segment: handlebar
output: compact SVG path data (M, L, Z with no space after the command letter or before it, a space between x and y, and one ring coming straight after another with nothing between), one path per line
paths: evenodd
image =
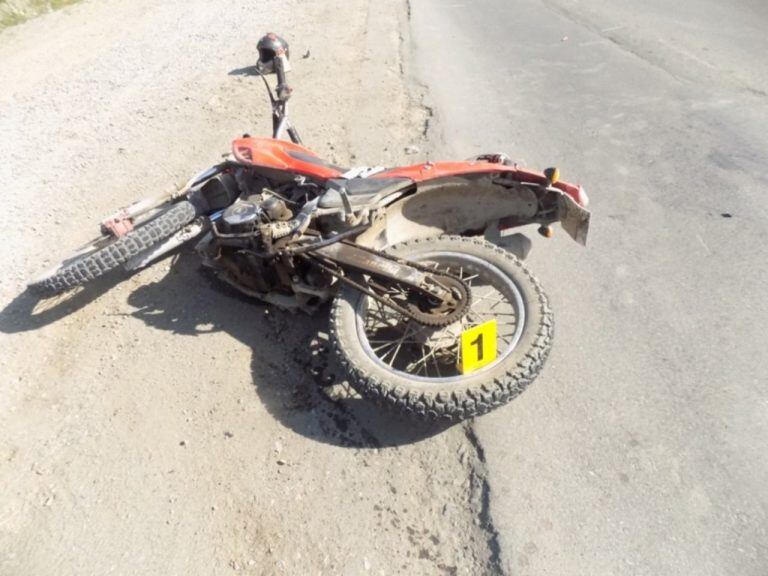
M277 99L285 103L290 97L292 90L287 84L285 60L285 55L280 55L275 57L274 62L274 68L276 72L278 81L276 89L277 95Z
M287 114L286 110L287 102L291 95L292 91L287 82L286 67L286 56L281 54L274 58L273 64L277 77L276 98L273 98L270 91L270 97L272 101L273 113L273 138L280 139L284 131L288 131L287 132L291 141L297 144L303 144L297 130L290 123L287 118Z

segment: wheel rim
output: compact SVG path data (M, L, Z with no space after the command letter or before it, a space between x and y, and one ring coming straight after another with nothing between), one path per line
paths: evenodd
M368 296L361 295L356 306L357 334L367 356L382 369L394 375L418 381L424 385L457 382L487 371L505 360L517 346L525 326L525 308L520 290L510 276L494 265L480 258L464 253L445 251L435 251L414 256L410 259L445 269L458 276L469 285L472 296L470 311L460 320L446 327L436 328L421 325L390 309ZM457 369L460 336L463 330L492 319L497 320L497 358L491 363L465 376Z

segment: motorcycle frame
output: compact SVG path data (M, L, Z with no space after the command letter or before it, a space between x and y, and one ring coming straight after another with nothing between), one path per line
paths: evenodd
M409 182L399 191L374 204L330 209L318 208L316 202L305 216L304 229L316 218L337 218L354 225L369 221L354 239L361 246L378 249L410 239L445 234L484 234L488 240L505 247L518 246L518 256L525 257L531 243L510 242L509 229L531 223L547 225L560 220L571 236L580 243L585 243L590 213L584 209L588 198L581 187L553 180L544 174L519 168L502 154L490 154L459 162L428 162L386 170L373 174L370 178L401 178ZM324 179L343 178L347 175L332 165L321 168L285 151L315 155L303 146L298 132L287 117L287 104L292 92L286 77L286 55L278 55L273 62L277 83L274 93L266 78L257 67L256 72L264 82L272 109L272 140L256 139L274 153L264 167L273 169L280 164L280 170L299 178L321 179L317 182L322 187ZM230 167L241 167L250 164L258 171L258 164L248 162L243 153L254 140L246 135L233 142L233 153L224 162L196 175L179 191L146 199L121 210L103 221L102 229L113 233L124 231L126 220L139 221L162 204L185 196L204 205L205 199L200 200L200 190L205 183ZM211 226L222 214L215 210L164 242L162 247L133 258L128 268L135 269L150 263ZM287 134L290 142L282 139Z

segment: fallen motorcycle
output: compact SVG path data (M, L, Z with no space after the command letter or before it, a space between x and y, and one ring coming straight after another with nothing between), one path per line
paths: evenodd
M46 296L63 292L117 269L138 270L194 238L203 261L223 280L244 293L281 308L313 312L332 299L330 333L336 354L358 392L402 413L424 419L456 421L482 414L516 397L539 374L552 345L553 319L546 295L537 279L522 262L530 248L530 239L512 229L538 223L540 233L548 237L557 221L578 242L585 245L590 219L584 189L561 181L554 167L539 173L522 169L503 154L486 154L461 162L428 162L406 167L340 167L321 159L305 147L287 116L289 48L282 38L270 33L258 41L259 59L253 71L263 79L272 106L273 138L240 137L225 160L192 178L181 190L141 200L116 212L101 223L101 236L29 284L31 288ZM274 92L266 76L272 74L277 76Z

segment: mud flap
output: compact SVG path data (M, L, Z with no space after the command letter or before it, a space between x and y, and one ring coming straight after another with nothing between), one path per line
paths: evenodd
M587 239L590 223L591 213L577 204L568 194L561 194L558 200L558 216L564 230L579 244L586 246Z

